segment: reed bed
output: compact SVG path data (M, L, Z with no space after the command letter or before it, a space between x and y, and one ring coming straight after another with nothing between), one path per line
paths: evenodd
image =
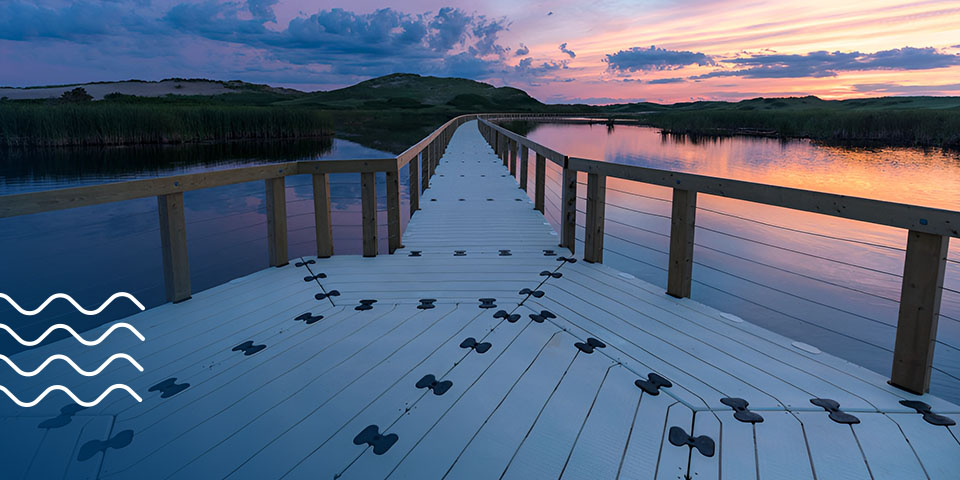
M268 139L312 137L332 134L332 124L328 115L315 109L256 106L212 105L173 105L101 102L71 103L0 102L0 146L16 147L182 143L250 139Z
M669 133L693 135L734 135L739 134L764 135L788 138L807 138L831 144L881 145L960 148L960 109L860 110L840 111L836 109L817 109L793 110L732 110L664 111L642 116L642 123L661 128Z

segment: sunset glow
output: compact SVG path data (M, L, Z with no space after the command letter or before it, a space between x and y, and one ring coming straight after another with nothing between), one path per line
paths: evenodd
M955 1L784 2L708 1L674 2L654 1L548 2L419 0L388 5L371 1L321 2L294 0L120 0L113 2L46 0L12 0L0 3L0 85L28 86L130 79L158 80L167 77L202 77L225 80L234 79L313 91L337 88L380 75L398 72L464 77L522 88L544 102L615 103L637 101L673 102L700 99L734 100L763 96L815 95L827 99L898 95L959 95L960 83L960 5Z

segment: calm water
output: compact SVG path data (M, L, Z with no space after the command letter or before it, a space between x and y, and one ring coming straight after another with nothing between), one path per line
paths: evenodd
M53 292L69 293L88 309L97 307L115 291L130 291L148 308L165 302L161 262L158 217L155 197L0 220L0 290L28 308L35 308ZM388 158L394 155L342 140L329 138L302 142L242 143L211 145L25 150L0 151L0 195L269 163L308 159ZM184 193L192 289L198 292L268 266L266 235L264 182L259 181ZM358 254L361 246L359 173L331 175L335 251L339 254ZM0 307L0 318L17 317L17 330L23 338L36 338L51 323L68 323L78 331L126 316L137 311L129 302L116 302L96 318L81 316L65 302L57 302L35 317L24 319L4 301ZM311 179L308 174L286 178L290 256L316 254ZM378 188L382 252L386 249L385 185L381 173ZM23 348L5 335L0 335L0 353ZM402 212L409 212L407 191L401 187ZM400 179L406 186L408 170L404 169Z
M694 298L887 375L890 371L906 231L701 195L699 201ZM695 143L661 135L654 129L623 126L541 125L529 134L536 141L574 156L960 210L960 155L902 149L864 151L821 147L800 141L783 143L770 139L737 138ZM27 306L37 306L52 292L67 292L91 309L116 290L131 291L149 307L164 302L155 199L138 200L0 220L0 289ZM298 159L380 158L392 155L338 139L318 141L137 148L0 151L0 195ZM263 181L185 193L193 290L199 291L268 266ZM670 209L668 189L609 179L605 262L653 283L665 286ZM951 247L936 354L933 392L960 403L960 252L956 241ZM359 175L337 175L331 179L336 253L360 253ZM310 255L315 251L310 177L287 177L290 255ZM21 324L25 336L36 337L50 323L66 322L78 329L93 327L92 320L54 302L53 307ZM557 225L559 170L548 168L547 217ZM135 312L121 301L96 319L97 325ZM380 239L387 239L383 178L379 178ZM401 173L402 212L408 212L406 171ZM18 344L0 337L0 352L14 351ZM585 184L580 186L579 225L583 224ZM4 303L0 308L0 319L14 312Z
M693 298L886 375L891 366L906 235L906 231L701 194L698 201ZM527 135L536 142L572 156L956 210L960 210L960 154L912 149L858 150L818 146L810 142L738 137L693 142L682 137L664 136L652 128L624 126L541 124ZM665 288L671 191L665 188L608 178L604 262ZM950 249L935 358L932 392L960 402L960 243L954 239ZM556 227L559 209L559 168L548 167L547 217ZM581 173L578 208L578 241L583 241L586 177Z

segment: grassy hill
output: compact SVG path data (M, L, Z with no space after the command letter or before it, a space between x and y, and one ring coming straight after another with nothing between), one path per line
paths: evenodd
M647 102L601 106L544 104L520 89L457 78L445 78L398 73L365 81L345 88L313 93L241 82L175 78L152 83L135 80L78 85L96 92L102 100L83 101L83 95L66 98L48 98L52 94L67 93L75 85L0 90L0 98L10 91L26 99L0 99L0 144L25 146L213 141L233 139L292 138L334 133L368 146L394 152L402 151L454 115L478 112L518 112L593 113L628 118L675 133L695 135L733 135L744 134L809 138L833 144L944 146L960 148L960 97L890 97L829 101L814 97L758 98L734 102L704 101L666 105Z

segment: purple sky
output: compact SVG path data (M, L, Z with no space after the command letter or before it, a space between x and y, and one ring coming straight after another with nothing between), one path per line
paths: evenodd
M388 5L373 1L317 2L290 0L78 0L1 0L0 5L0 85L21 86L131 79L155 80L168 77L202 77L225 80L234 79L311 90L324 90L395 72L464 77L523 88L545 102L678 101L693 99L736 99L755 96L816 94L828 98L905 94L960 95L960 5L953 1L910 2L883 0L842 5L826 0L812 0L794 12L784 3L757 1L535 1L497 0L485 2L416 0Z

